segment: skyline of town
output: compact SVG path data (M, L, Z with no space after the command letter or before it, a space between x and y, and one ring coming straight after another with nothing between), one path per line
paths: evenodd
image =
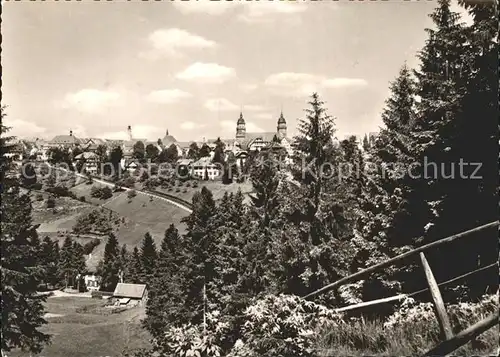
M394 79L405 60L411 68L418 64L414 54L424 44L426 34L420 29L431 26L430 14L434 6L433 2L369 3L358 6L346 2L288 3L216 4L199 1L195 3L165 2L148 4L116 2L111 6L90 3L72 4L10 2L4 4L3 41L3 104L8 105L6 124L13 127L12 134L21 137L52 137L72 130L79 137L125 137L126 126L131 124L137 137L153 138L168 128L180 141L199 140L203 137L228 137L234 134L234 124L242 107L249 132L273 130L282 109L292 135L296 127L296 119L302 116L309 95L316 90L325 102L330 114L335 117L339 136L377 131L381 122L380 115L388 94L388 83ZM453 9L465 12L455 4ZM299 23L301 31L294 30Z

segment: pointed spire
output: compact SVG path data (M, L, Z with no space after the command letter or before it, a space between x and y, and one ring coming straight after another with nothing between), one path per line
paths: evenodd
M166 131L166 136L170 135L169 134L168 128Z

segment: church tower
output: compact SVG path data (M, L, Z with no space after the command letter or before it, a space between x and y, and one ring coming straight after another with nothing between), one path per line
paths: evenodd
M246 135L246 130L245 121L241 112L239 118L237 122L236 133L236 139L245 139Z
M277 133L280 138L286 137L287 135L287 128L286 121L284 117L282 111L281 113L277 123Z

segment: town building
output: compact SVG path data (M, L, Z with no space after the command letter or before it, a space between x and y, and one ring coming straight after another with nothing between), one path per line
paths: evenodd
M101 278L95 274L91 273L92 274L86 274L84 277L85 287L86 285L87 291L93 292L91 291L99 291L100 288Z
M81 146L83 144L81 140L75 136L74 136L72 131L70 129L69 135L58 135L48 142L48 146L50 147L54 147L65 148L71 149L77 146Z
M98 170L99 161L100 159L98 155L94 152L87 151L78 155L74 157L74 161L73 165L74 165L76 169L79 165L82 165L81 173L87 173L93 175L97 174Z
M222 179L223 168L222 165L217 163L213 163L211 157L204 157L191 164L192 170L192 176L201 180L206 180L204 179L213 180Z

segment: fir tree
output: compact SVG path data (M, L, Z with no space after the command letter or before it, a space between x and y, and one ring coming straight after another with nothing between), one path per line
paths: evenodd
M146 327L154 337L160 337L170 321L176 321L184 315L182 310L183 306L183 270L185 265L183 259L183 254L178 231L172 223L165 232L158 255L157 264L150 286L150 292L146 309L147 313L147 317L144 323Z
M309 103L310 107L305 110L307 116L299 121L299 135L294 138L295 155L293 172L295 179L301 183L296 200L303 202L301 207L294 208L292 221L296 225L298 237L290 238L290 242L283 248L284 260L295 259L295 266L290 268L295 272L287 284L291 292L302 294L306 288L313 290L325 284L326 281L340 277L333 264L338 259L333 257L334 251L334 242L344 239L346 229L342 215L342 207L335 201L334 190L330 186L330 192L325 191L331 184L331 176L335 173L336 155L333 141L335 134L334 120L327 112L317 93L313 93ZM293 240L298 240L294 251L304 257L292 257L285 249L292 249ZM309 252L313 254L298 251L299 246ZM296 230L290 229L290 234Z
M41 244L41 249L40 256L41 264L44 269L44 275L43 280L47 287L50 285L53 287L57 286L59 282L59 270L58 272L59 264L59 253L57 241L52 241L50 237L46 236Z
M150 280L155 270L157 257L157 252L155 244L152 237L150 233L146 233L142 242L140 251L141 271L141 281L144 283L148 283Z
M129 269L130 253L128 252L126 244L123 244L120 250L119 262L120 270L119 277L120 275L120 280L121 282L125 282L129 280L130 274Z
M128 268L127 266L128 273L128 277L126 281L124 282L131 283L144 283L141 278L141 273L142 269L141 258L139 251L137 247L134 247L130 258L128 262Z
M31 202L29 196L21 195L17 182L9 177L8 173L11 172L10 162L2 157L2 168L1 233L2 258L1 263L2 289L2 299L1 349L2 354L16 348L38 354L49 340L49 336L38 330L47 322L43 319L44 310L43 303L45 298L37 293L40 274L36 249L33 245L37 240L36 226L32 226L31 215ZM9 138L4 136L8 129L0 123L2 136L2 155L8 153L11 148ZM3 120L5 115L3 106L1 114Z
M120 265L120 255L118 243L117 238L113 233L109 234L107 242L105 247L103 260L99 263L97 275L101 276L101 282L100 289L104 291L114 291L116 286L119 281Z
M364 151L368 151L370 149L370 145L367 134L365 134L363 138L362 146Z
M212 194L206 187L202 187L201 191L196 193L193 197L193 212L183 220L187 226L187 232L185 238L186 250L190 252L191 257L187 263L186 284L189 284L189 290L186 292L185 301L186 306L190 306L191 310L184 319L188 321L200 321L205 307L204 291L209 292L206 286L215 276L216 258L216 243L213 239L213 228L212 221L216 213L216 206Z

